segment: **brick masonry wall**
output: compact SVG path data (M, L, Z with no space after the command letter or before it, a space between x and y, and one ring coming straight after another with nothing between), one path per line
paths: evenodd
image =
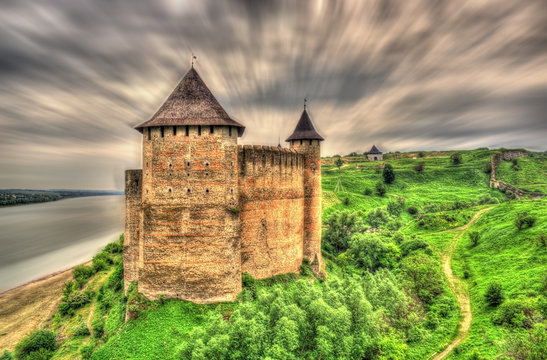
M241 273L246 272L257 278L265 278L284 273L298 272L304 256L313 261L312 266L318 273L323 264L321 256L321 182L319 142L295 144L290 149L277 147L237 145L237 129L215 125L213 133L205 125L198 134L198 126L189 126L187 135L185 126L178 126L175 134L172 127L157 128L143 129L143 169L126 171L126 232L124 244L124 264L126 289L131 281L138 280L138 290L151 300L163 296L180 298L200 303L232 301L241 290Z
M143 145L143 226L139 251L139 291L149 298L154 299L162 295L200 302L232 301L241 289L239 217L229 210L238 205L237 166L237 129L233 128L230 136L228 127L214 126L214 133L210 133L210 127L202 127L200 136L197 126L190 126L187 137L185 126L177 127L177 134L173 135L173 127L164 127L164 138L160 128L151 128L151 140L145 130Z
M242 272L246 272L256 278L265 278L279 274L299 271L303 255L303 232L304 198L303 170L305 159L303 155L293 150L285 148L262 146L247 146L239 146L239 180L241 232L241 264Z

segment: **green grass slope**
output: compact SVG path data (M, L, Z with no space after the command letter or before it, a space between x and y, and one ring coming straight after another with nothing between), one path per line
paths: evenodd
M501 283L506 303L517 300L519 304L534 304L538 301L545 301L546 290L545 277L547 273L547 246L537 242L541 235L547 235L547 199L531 201L514 201L501 204L483 215L467 232L478 231L481 236L478 245L472 246L468 235L463 237L457 249L458 257L453 266L456 274L463 278L465 268L469 273L468 281L472 307L473 320L468 338L454 353L453 358L466 359L480 353L480 358L493 359L506 352L506 340L509 334L524 331L523 327L510 324L497 324L497 317L503 309L503 305L499 307L490 307L486 302L484 296L488 286L492 282ZM525 212L537 219L533 227L518 230L513 221L519 212ZM547 313L542 314L540 310L535 316L547 317Z

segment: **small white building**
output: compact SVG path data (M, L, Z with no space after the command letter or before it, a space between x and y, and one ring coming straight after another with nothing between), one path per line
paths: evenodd
M367 154L367 158L371 161L379 161L383 160L383 154L374 144L371 149Z

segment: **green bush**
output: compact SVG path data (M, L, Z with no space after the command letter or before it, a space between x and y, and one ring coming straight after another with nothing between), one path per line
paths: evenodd
M450 158L451 160L451 164L454 165L459 165L463 162L462 155L460 153L456 152L457 153L452 154Z
M421 162L416 165L415 165L413 169L417 172L421 173L422 172L425 170L425 163L423 162Z
M14 359L14 357L13 353L6 349L2 355L0 356L0 360L10 360Z
M376 194L377 192L378 196L383 197L386 193L386 187L381 182L377 182L375 186Z
M347 198L344 198L343 203L346 207L347 206L350 204L350 200L349 197L345 197Z
M391 164L386 164L383 170L383 173L382 173L384 181L387 184L392 184L395 179L395 172Z
M73 268L73 277L76 283L76 286L79 288L83 287L88 280L94 273L94 271L92 267L84 265L80 265Z
M410 239L402 242L400 246L401 252L402 252L402 256L408 256L411 252L420 250L424 250L426 254L430 255L432 254L431 250L426 242L421 239Z
M480 233L477 231L471 231L470 233L469 231L469 236L471 243L473 247L478 245L480 238Z
M113 260L112 259L107 252L103 251L93 257L92 261L92 265L94 272L98 272L109 268L109 266L113 264Z
M344 163L342 159L340 158L338 158L335 162L336 167L339 169L341 168L341 167Z
M15 355L17 359L23 360L40 358L49 359L56 348L56 336L52 331L44 330L36 330L25 337L15 346Z
M366 188L364 191L364 195L369 196L371 196L373 192L372 191L370 188Z
M501 284L496 282L491 282L488 286L484 296L487 304L493 307L499 306L503 301L505 297L504 296Z
M417 207L413 206L409 206L406 211L411 215L415 215L418 214L419 211Z
M75 329L73 333L73 336L89 336L90 334L90 332L85 322L81 322Z
M93 335L95 338L99 338L103 336L104 332L105 320L102 318L98 318L94 320L93 319L92 325Z
M397 217L400 216L400 215L402 211L402 205L398 202L394 202L392 201L388 203L387 207L387 211L388 211L390 215Z
M82 358L82 360L87 360L91 359L91 356L93 352L94 348L95 347L91 344L87 344L83 346L82 347L80 350L80 354Z
M483 169L484 173L489 174L492 172L492 166L490 161L488 161L484 163Z
M507 301L500 305L494 317L494 323L499 324L505 324L516 327L522 327L525 323L527 319L525 312L531 313L531 309L525 309L525 306L522 300L518 299L512 299Z
M388 223L391 219L388 213L382 208L377 208L368 212L367 215L368 224L373 228L379 228L383 226Z
M522 229L527 227L529 228L533 227L534 224L536 220L536 218L530 215L529 215L527 211L522 211L524 212L519 212L515 218L514 223L518 230L522 230Z

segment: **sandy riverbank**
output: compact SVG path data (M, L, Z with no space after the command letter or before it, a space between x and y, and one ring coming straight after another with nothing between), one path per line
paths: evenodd
M47 320L51 318L56 311L58 303L62 296L62 291L64 287L64 283L72 279L72 268L59 271L28 283L8 290L0 294L0 354L5 349L13 350L16 344L28 333L43 326Z

